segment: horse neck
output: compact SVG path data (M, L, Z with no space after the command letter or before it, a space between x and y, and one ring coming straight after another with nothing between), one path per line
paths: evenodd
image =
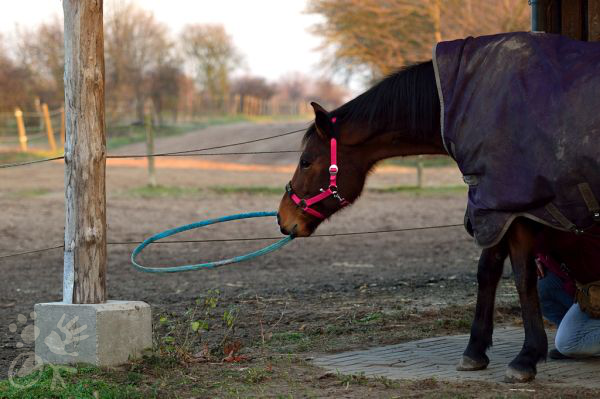
M334 111L334 116L340 116L346 128L343 134L356 144L363 146L364 153L370 154L371 162L375 163L390 157L427 154L446 154L440 132L440 104L432 62L430 61L405 68L383 80L361 95Z

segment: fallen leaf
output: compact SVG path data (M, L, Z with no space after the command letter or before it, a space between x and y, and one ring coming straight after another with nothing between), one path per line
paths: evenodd
M237 340L232 342L227 342L224 346L223 351L225 355L230 356L234 355L236 353L241 349L242 345L241 341Z
M230 363L237 363L245 361L249 359L247 356L243 355L234 356L233 353L233 352L223 359L223 362Z

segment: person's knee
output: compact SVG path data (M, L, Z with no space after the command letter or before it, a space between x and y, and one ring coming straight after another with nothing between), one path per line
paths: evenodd
M583 357L588 357L593 355L592 353L588 353L584 348L582 348L580 344L563 339L559 339L557 335L557 339L555 341L555 347L562 355L574 358Z
M557 334L555 341L555 346L558 351L562 354L566 356L572 357L577 354L577 346L569 339L562 334Z
M555 346L558 351L562 354L566 356L574 358L594 356L597 349L589 348L584 345L581 339L579 339L575 336L571 336L567 334L561 334L560 332L556 335L555 342Z

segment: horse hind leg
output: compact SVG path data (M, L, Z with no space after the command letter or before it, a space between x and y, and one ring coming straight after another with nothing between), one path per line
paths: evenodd
M537 362L546 359L548 348L547 337L544 329L542 316L537 289L537 276L533 250L533 234L529 224L515 222L508 233L508 244L515 282L519 296L525 333L525 340L522 348L518 355L511 361L506 372L505 381L510 382L525 382L533 380L537 372Z
M476 305L475 316L471 328L471 332L469 342L457 367L458 371L471 371L485 369L489 363L489 359L485 352L492 344L494 305L497 285L501 277L504 263L508 252L506 243L502 241L494 247L483 250L479 259L477 276L478 284L477 304Z

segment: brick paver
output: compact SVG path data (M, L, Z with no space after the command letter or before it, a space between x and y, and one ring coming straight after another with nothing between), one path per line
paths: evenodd
M494 346L487 352L491 362L486 370L468 372L455 370L455 368L469 339L469 335L461 335L433 338L365 350L318 356L313 363L326 369L344 374L358 374L363 373L367 376L383 376L394 379L422 379L434 377L439 380L455 381L460 380L479 380L503 382L506 367L522 347L524 336L522 328L502 327L494 330ZM600 388L600 358L576 360L552 360L538 365L538 374L535 381L542 383L579 386L591 388ZM554 339L554 331L548 331L548 340L552 343Z

